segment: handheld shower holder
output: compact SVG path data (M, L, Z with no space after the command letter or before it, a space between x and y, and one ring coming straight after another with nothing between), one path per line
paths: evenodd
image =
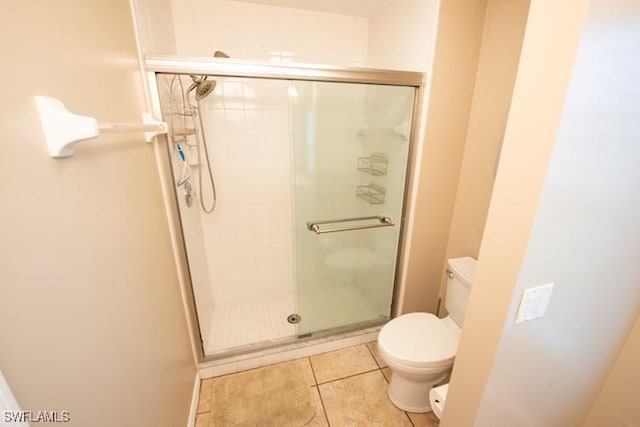
M64 106L62 102L56 99L37 95L35 99L48 150L50 156L56 158L69 157L73 155L75 144L82 141L98 137L102 132L143 132L145 141L150 143L156 136L168 133L168 125L164 122L155 120L149 113L142 113L143 124L115 123L100 123L92 117L77 115L68 111Z

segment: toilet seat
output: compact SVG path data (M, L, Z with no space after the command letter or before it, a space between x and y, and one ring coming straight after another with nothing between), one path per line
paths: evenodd
M449 366L453 364L453 360L457 351L459 340L459 333L446 325L443 320L430 313L410 313L398 317L387 323L381 330L378 337L378 348L389 360L398 364L414 368L431 368Z

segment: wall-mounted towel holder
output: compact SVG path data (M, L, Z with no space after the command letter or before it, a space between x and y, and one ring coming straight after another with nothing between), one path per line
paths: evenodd
M75 144L84 140L98 137L102 132L143 132L146 143L151 141L155 136L167 133L168 127L166 123L155 120L149 113L143 113L143 124L99 123L95 118L73 114L66 109L61 101L56 99L37 95L35 99L50 156L58 158L73 156Z

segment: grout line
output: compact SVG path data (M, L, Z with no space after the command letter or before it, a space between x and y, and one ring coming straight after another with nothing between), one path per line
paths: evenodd
M314 386L316 387L323 411L328 427L331 427L329 420L321 393L318 385Z
M326 409L324 403L315 372L313 365L311 361L311 357L307 357L307 359L311 368L312 373L314 377L314 380L316 384L315 387L319 396L324 415L325 415L325 419L328 427L331 427Z
M310 357L305 358L307 359L309 364L314 378L315 384L315 386L319 386L313 365Z
M380 371L383 376L383 377L387 383L388 385L389 383L389 379L385 376L383 371L381 370L384 368L379 368Z
M322 383L318 383L318 386L327 384L345 379L352 378L361 375L377 371L380 371L380 368L376 368L371 370L361 372L330 380ZM383 377L384 379L384 374Z
M373 353L373 352L369 346L368 343L365 343L365 346L368 350L371 356L374 360L377 366L381 369L383 367L381 367Z
M322 396L321 392L320 391L319 386L313 365L311 361L311 357L307 357L306 359L307 359L309 364L316 384L315 387L317 390L318 395L320 399L321 404L325 418L328 427L330 427L329 419L326 410Z
M412 420L407 411L403 411L407 417L411 425L411 426L415 427L415 425Z

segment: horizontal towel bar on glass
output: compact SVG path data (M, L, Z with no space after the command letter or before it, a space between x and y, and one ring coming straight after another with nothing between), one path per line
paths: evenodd
M318 221L308 221L306 224L308 230L318 234L366 229L374 228L395 226L395 222L388 217L379 215L377 216L372 216L338 219ZM377 220L377 222L372 224L364 224L340 227L320 229L320 225L359 221L365 221L367 220Z

